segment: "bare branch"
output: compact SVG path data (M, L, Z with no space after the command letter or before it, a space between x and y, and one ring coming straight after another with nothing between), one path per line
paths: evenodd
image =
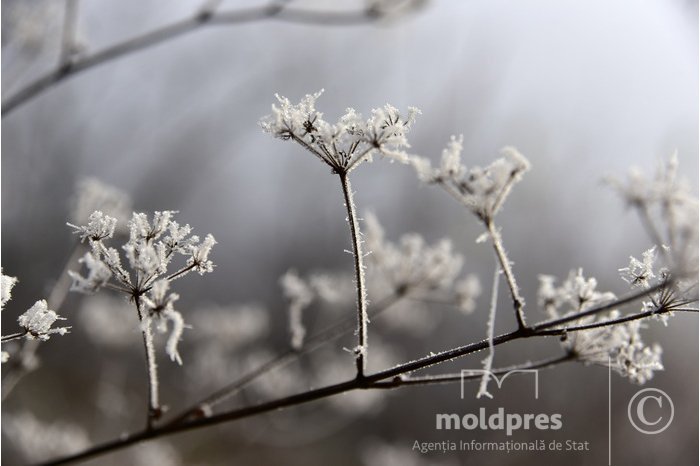
M482 340L412 361L369 375L297 394L207 417L145 430L99 445L73 455L51 461L45 464L63 464L87 459L132 445L142 441L175 433L211 426L314 401L357 389L390 388L378 383L391 378L394 384L400 376L486 349L489 345L489 340ZM494 337L492 342L493 346L525 338L548 336L548 329L636 301L654 292L666 282L644 291L632 294L596 308L544 322L525 329L521 328L511 332ZM663 311L659 308L654 311L659 314L670 311L665 307ZM573 327L568 332L576 331Z
M72 61L62 62L60 66L26 85L3 100L1 113L3 117L44 92L67 79L82 72L111 61L201 29L209 25L230 25L270 19L274 19L285 22L323 26L351 26L375 21L382 17L369 9L350 12L328 11L318 11L290 8L278 2L267 6L230 11L214 12L210 10L203 10L190 17L125 40L102 50Z

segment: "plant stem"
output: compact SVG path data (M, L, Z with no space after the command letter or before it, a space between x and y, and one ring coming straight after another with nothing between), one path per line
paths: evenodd
M357 378L363 378L366 366L367 348L367 323L368 323L366 294L363 259L363 254L361 246L361 235L354 203L352 189L347 172L341 172L339 175L343 191L347 212L353 250L356 286L357 292L357 323L358 345L356 349L356 356Z
M29 333L25 329L25 331L3 336L1 338L1 342L3 343L22 338Z
M523 329L527 328L523 314L524 300L520 294L518 286L505 250L502 243L501 235L494 225L492 219L486 219L485 223L495 251L508 284L513 302L518 328Z
M482 374L473 374L454 373L448 374L429 375L416 377L397 377L388 381L380 381L373 384L371 388L384 389L391 389L404 386L429 385L442 384L482 378ZM510 366L492 370L489 375L496 376L519 370L527 370L547 368L564 362L573 361L576 356L572 353L567 353L561 356L536 362Z
M159 404L159 395L157 366L153 339L153 335L150 322L147 322L142 309L140 296L136 295L134 299L141 327L143 337L148 375L148 400L147 423L147 430L153 430L154 422L161 416L161 410Z
M565 327L560 329L542 330L537 331L537 334L543 336L555 336L564 335L570 332L574 332L618 325L624 323L670 312L681 312L698 313L699 311L695 309L677 308L666 309L665 307L661 309L654 309L647 311L627 315L622 317L594 322L587 324L578 325L570 327Z

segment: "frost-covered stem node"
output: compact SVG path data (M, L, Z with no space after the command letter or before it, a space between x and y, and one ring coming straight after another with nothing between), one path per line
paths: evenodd
M357 295L357 303L358 325L357 331L358 337L358 345L355 350L356 358L357 374L358 378L363 378L366 366L367 346L367 326L368 320L365 281L363 259L363 254L361 244L361 235L354 203L352 190L349 178L347 172L340 172L339 175L343 191L352 241Z

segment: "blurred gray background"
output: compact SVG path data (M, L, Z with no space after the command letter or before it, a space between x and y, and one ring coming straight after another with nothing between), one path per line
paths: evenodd
M295 100L324 87L318 106L332 122L349 105L364 114L388 102L400 108L416 105L423 113L410 135L412 152L436 159L451 134L464 134L466 164L488 164L504 145L515 145L534 165L497 218L528 305L525 311L532 322L544 318L536 306L537 274L564 276L577 266L598 279L600 289L623 293L626 288L616 270L650 246L635 216L601 180L606 175L624 176L632 164L651 174L659 161L678 149L682 171L697 193L698 153L698 4L685 1L431 1L409 14L369 24L339 26L291 24L274 20L208 27L93 68L59 84L2 119L2 263L4 272L21 279L2 317L3 329L13 329L16 316L51 289L75 243L66 225L76 181L90 175L129 192L138 211L173 209L200 234L213 233L219 243L214 249L215 273L204 278L192 277L177 284L183 315L203 304L259 303L270 311L270 348L285 349L286 308L277 280L291 266L300 271L350 269L345 216L335 176L300 148L263 135L256 122L269 111L276 92ZM607 458L607 370L570 364L542 374L540 401L521 399L526 381L506 385L493 402L459 401L459 387L413 388L386 394L382 407L352 418L321 435L296 438L288 433L308 427L307 410L269 416L271 424L241 423L168 438L185 464L363 464L376 443L410 449L414 440L445 440L448 436L433 429L435 412L468 412L484 405L520 412L564 412L565 428L555 435L524 432L521 437L589 440L594 448L588 453L411 457L429 464L539 464L545 460L575 464L604 464ZM82 297L70 296L60 311L74 325L71 335L53 339L41 347L42 368L26 377L3 404L3 416L27 410L46 422L58 419L83 426L97 442L139 427L144 392L138 346L128 358L100 348L78 324ZM667 432L650 438L635 432L626 421L626 403L638 388L619 377L614 378L613 464L696 464L698 447L698 332L696 315L679 315L666 327L655 321L645 333L646 340L663 344L665 369L649 383L668 392L677 406L676 419ZM408 231L418 231L431 241L448 236L465 256L465 271L477 273L488 290L492 269L491 250L475 242L481 228L462 208L437 188L420 186L411 168L377 159L353 173L359 211L373 208L393 240ZM4 97L56 65L63 10L59 1L3 1L3 93ZM80 2L79 30L89 52L192 14L200 5L197 1ZM488 296L483 296L473 317L437 308L435 331L417 341L394 336L401 361L484 337ZM114 420L92 404L99 373L114 363L126 369L120 389L133 399L134 415ZM498 347L497 366L553 355L558 343L546 341ZM163 359L163 398L177 410L190 396L182 370ZM293 2L294 7L359 9L363 2ZM513 317L503 305L496 330L511 330ZM26 461L6 442L2 458L10 464ZM452 368L478 368L483 355L476 355ZM241 8L260 3L225 1L221 9ZM112 455L93 464L121 464L126 456ZM453 437L468 440L479 436L461 432ZM274 434L248 435L255 428Z

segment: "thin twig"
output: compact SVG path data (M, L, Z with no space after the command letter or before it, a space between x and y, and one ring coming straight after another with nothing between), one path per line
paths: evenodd
M405 386L422 385L430 385L450 383L481 378L482 374L472 374L453 373L449 374L442 374L411 377L396 377L389 381L380 381L372 384L372 388L389 389ZM513 371L539 369L548 368L564 362L574 361L575 357L574 353L567 353L562 356L536 362L510 366L492 370L489 375L496 376L506 374Z
M501 269L497 258L494 270L492 289L487 326L487 336L489 343L489 353L484 360L484 372L481 378L480 386L478 390L477 397L486 396L491 399L492 397L487 388L491 373L495 350L493 344L493 340L495 329L495 323L497 308L499 281Z
M530 329L536 332L547 328L556 327L569 322L589 316L598 314L627 304L638 300L646 296L650 295L663 288L671 285L671 281L663 281L653 286L630 294L624 297L615 299L611 301L577 313L568 315L539 324L530 327Z
M565 335L570 332L580 331L612 326L632 321L676 311L681 312L698 313L698 309L680 308L674 308L670 309L664 307L637 313L630 314L622 317L569 327L565 327L560 329L540 330L536 334L543 336L554 336Z
M3 344L4 343L22 338L28 334L28 330L24 330L24 331L12 334L6 335L1 336L0 340Z
M513 302L518 328L522 329L526 328L526 325L523 313L524 300L520 294L519 289L508 258L502 243L502 239L500 233L494 225L492 220L488 219L484 222L486 227L502 269L506 278L510 291Z

